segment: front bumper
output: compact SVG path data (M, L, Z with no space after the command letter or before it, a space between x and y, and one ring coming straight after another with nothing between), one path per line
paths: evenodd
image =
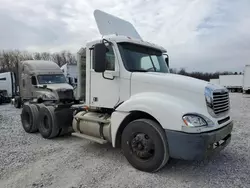
M201 133L186 133L168 130L165 130L168 142L169 151L170 157L179 159L190 160L202 160L214 154L215 153L217 153L226 147L230 142L231 138L231 134L233 127L233 122L230 122L230 123L219 129L213 131Z

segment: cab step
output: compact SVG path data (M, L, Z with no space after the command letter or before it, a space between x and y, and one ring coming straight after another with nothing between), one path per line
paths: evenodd
M86 139L91 141L96 142L100 144L104 144L108 143L108 141L100 138L95 137L80 133L75 132L73 133L72 134L72 135L77 137Z

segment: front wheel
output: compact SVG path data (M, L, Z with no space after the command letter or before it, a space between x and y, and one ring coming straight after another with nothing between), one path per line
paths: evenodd
M126 126L122 134L122 139L121 143L122 149L126 158L131 165L135 168L142 171L151 172L155 172L163 168L169 159L169 156L167 140L164 131L159 124L154 121L147 119L139 119L134 121L133 121Z

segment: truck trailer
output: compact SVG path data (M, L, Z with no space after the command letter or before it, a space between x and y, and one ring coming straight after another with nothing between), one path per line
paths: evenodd
M77 70L77 65L75 64L66 64L62 66L61 69L66 78L67 81L70 85L75 86L77 85L77 80L78 76L76 75L78 75Z
M26 133L30 130L38 130L43 137L49 139L60 136L62 122L67 125L63 129L72 130L69 134L101 144L111 143L113 147L121 148L125 157L132 166L140 171L155 172L161 169L172 158L191 160L202 160L220 151L230 143L233 121L230 112L229 95L228 90L221 86L186 76L171 74L169 70L169 58L165 49L158 45L143 40L131 23L96 9L94 15L98 28L102 38L88 43L78 53L78 74L77 97L84 100L84 104L62 104L58 103L40 105L28 103L24 104L21 115L22 124ZM67 120L61 121L61 118L67 118Z
M219 79L220 85L224 86L225 87L230 91L233 92L242 92L243 84L243 75L219 75Z
M244 71L243 84L243 93L250 93L250 65L245 65Z
M8 103L12 101L10 100L15 96L16 92L15 81L15 77L13 72L3 72L5 73L0 73L0 104L4 103Z
M210 83L211 83L219 85L220 84L220 80L218 79L210 79Z

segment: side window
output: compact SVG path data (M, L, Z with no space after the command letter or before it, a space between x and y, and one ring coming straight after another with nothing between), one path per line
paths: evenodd
M31 79L32 85L37 85L37 81L35 76L32 76Z
M109 70L114 71L115 69L115 56L112 46L107 46L108 49L106 53L106 70Z

